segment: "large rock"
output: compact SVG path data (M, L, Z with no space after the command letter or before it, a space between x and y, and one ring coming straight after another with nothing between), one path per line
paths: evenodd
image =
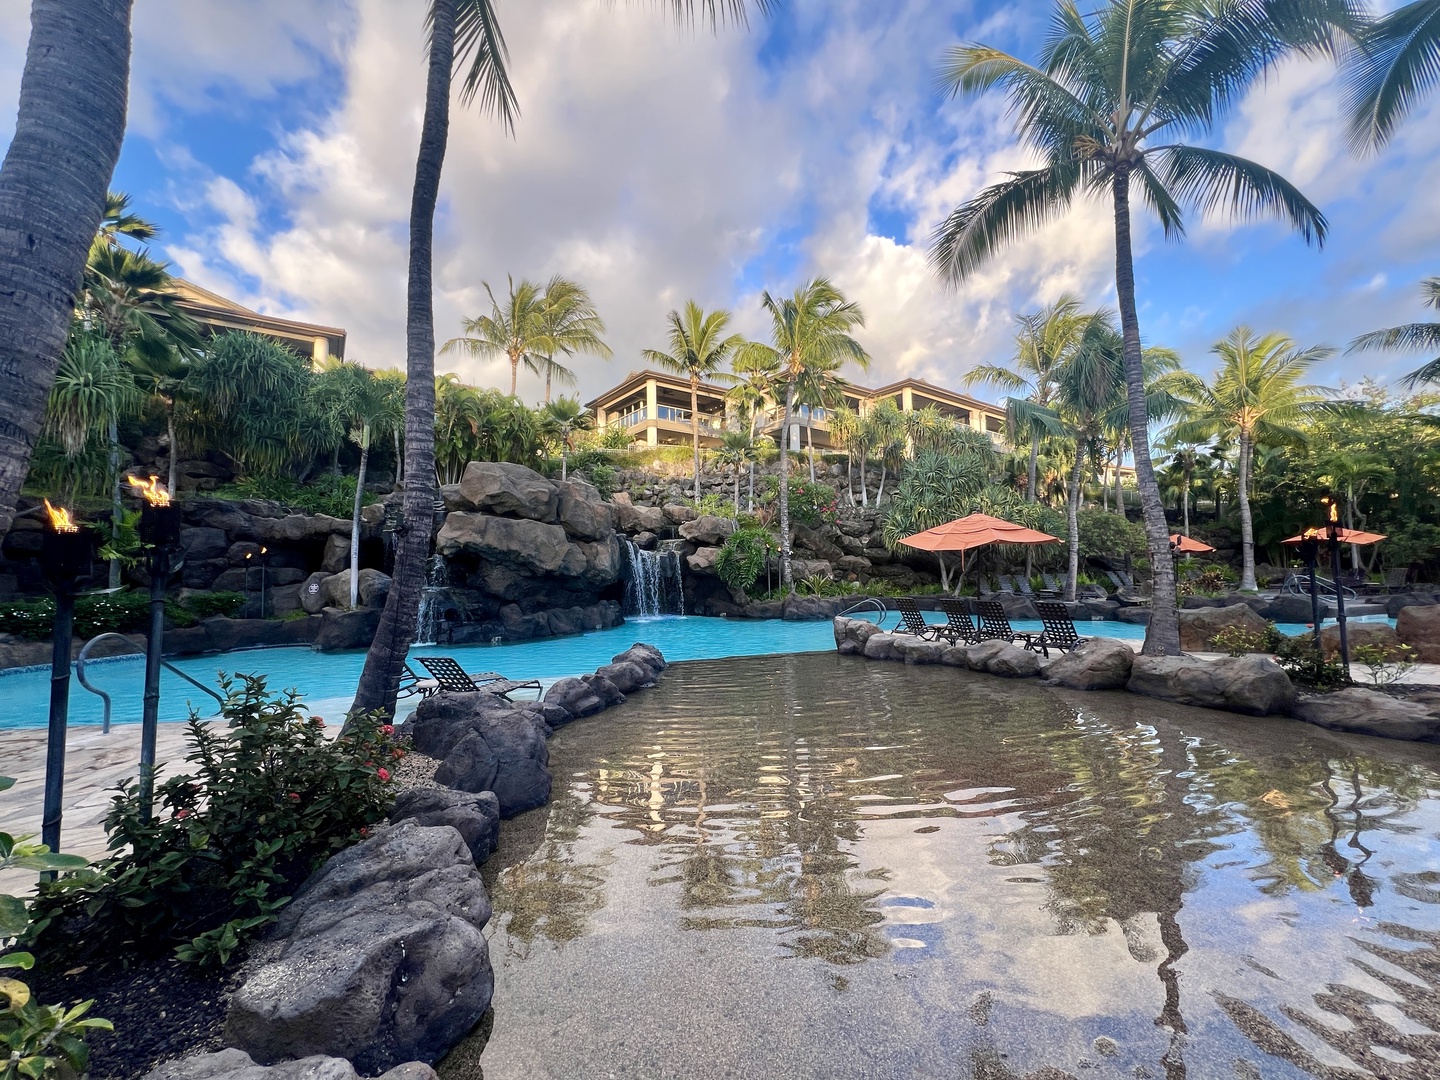
M268 544L291 543L324 538L336 533L345 537L347 542L351 529L351 521L326 515L292 514L279 518L252 518L252 531L254 538Z
M358 1080L358 1075L350 1062L340 1058L317 1055L269 1066L257 1065L249 1055L238 1049L230 1048L211 1053L196 1055L165 1062L144 1076L143 1080ZM406 1062L386 1071L378 1080L436 1080L436 1074L430 1066L422 1062Z
M635 643L628 649L612 658L612 663L635 663L647 668L650 672L652 679L656 677L668 667L668 663L664 658L662 652L656 646L644 643Z
M1114 614L1117 621L1140 625L1149 625L1153 613L1149 605L1137 606L1123 606Z
M609 707L604 697L589 685L578 678L569 677L558 680L546 691L544 700L547 705L554 704L564 709L577 719L596 714Z
M1364 646L1378 646L1385 649L1387 656L1395 656L1401 643L1397 631L1385 622L1347 622L1347 643L1352 661L1355 656L1354 649ZM1339 627L1331 625L1322 629L1320 635L1321 647L1327 658L1335 658L1340 652Z
M1210 661L1187 657L1152 656L1135 656L1127 689L1133 693L1185 704L1259 716L1288 712L1296 702L1296 691L1287 674L1271 659L1258 655L1223 657Z
M912 635L897 635L892 647L894 656L908 664L941 664L943 655L950 646L947 641L922 639Z
M319 615L327 605L324 583L330 575L322 570L310 575L301 585L299 594L301 607L308 615Z
M378 569L366 567L360 570L357 590L359 606L369 608L383 608L391 586L391 578ZM323 579L320 596L323 601L322 607L348 608L350 604L350 591L351 571L347 569Z
M1440 719L1426 706L1418 702L1398 699L1376 691L1355 687L1331 693L1301 696L1291 711L1291 716L1333 730L1410 741L1437 741L1440 737Z
M896 652L897 640L906 636L884 632L877 632L868 636L863 645L861 652L867 659L878 660L888 660L903 659L903 655Z
M969 646L963 648L966 665L971 670L1009 678L1025 678L1040 675L1041 659L1039 654L1004 641L992 640Z
M409 1060L436 1061L470 1031L489 1006L494 982L483 929L491 914L490 902L469 849L456 829L405 823L379 828L372 837L333 856L283 909L271 940L255 949L255 960L231 998L223 1038L263 1063L320 1054L348 1058L362 1075L375 1075Z
M705 575L716 575L716 563L722 548L711 546L699 547L693 554L686 557L686 566L691 573Z
M654 685L654 676L648 667L631 661L619 661L597 668L596 674L602 676L615 685L620 692L627 695L637 690Z
M586 566L584 555L569 540L561 527L536 520L518 520L466 512L453 512L447 515L436 541L437 552L447 558L463 554L475 556L534 574L582 573Z
M501 816L498 798L489 790L473 793L438 787L404 789L397 798L390 814L392 824L410 819L425 827L449 826L455 828L463 838L477 865L484 863L496 847Z
M314 648L321 652L341 651L350 649L367 648L373 640L381 615L381 609L367 608L348 610L326 606L322 611L322 621L314 641Z
M491 695L477 694L450 695L473 707L467 721L468 731L444 757L434 777L437 783L468 792L493 791L498 800L501 818L508 818L548 802L552 780L548 766L547 727L535 713L516 709L494 710L483 699Z
M791 596L784 599L781 616L786 621L807 621L827 619L833 619L840 607L851 601L819 597Z
M797 584L811 578L833 579L834 569L830 562L822 560L791 559L792 578Z
M1267 622L1244 602L1221 607L1211 607L1178 612L1181 650L1193 652L1222 651L1214 643L1215 636L1228 628L1237 627L1257 634L1265 632Z
M1385 598L1386 613L1389 618L1397 619L1401 610L1407 607L1418 606L1433 606L1440 604L1440 600L1435 595L1419 593L1405 593L1392 595Z
M350 548L349 538L336 534L332 534L326 538L323 549L321 561L321 569L329 573L337 573L347 568L349 564Z
M650 533L655 534L667 528L668 524L664 511L660 507L642 506L621 504L617 502L614 507L617 526L620 530L630 534Z
M610 536L615 530L615 514L611 506L602 500L597 490L591 485L578 481L559 481L554 484L559 497L556 520L569 536L587 540L601 540Z
M1314 614L1309 596L1283 594L1270 599L1258 613L1264 618L1278 623L1301 624L1312 623ZM1325 604L1321 603L1321 612L1323 617Z
M874 622L867 619L836 616L832 621L833 631L838 651L843 655L858 655L862 653L865 644L873 634L880 632L880 627Z
M229 542L224 530L208 527L193 527L180 529L180 548L187 563L214 560L228 560Z
M679 526L678 533L681 538L700 544L709 545L720 545L735 532L735 521L731 519L705 515Z
M559 498L555 485L535 471L518 464L499 462L469 462L460 482L460 494L472 509L482 512L549 523L556 520Z
M1096 690L1119 689L1125 687L1130 678L1136 653L1128 643L1117 639L1103 638L1090 638L1072 650L1049 661L1044 667L1044 674L1048 682L1078 690Z
M1401 609L1397 617L1396 633L1401 643L1409 645L1415 650L1417 660L1426 663L1440 663L1440 606L1412 605Z
M666 523L673 526L679 526L695 520L699 517L698 511L693 507L682 504L666 504L662 507L664 518Z

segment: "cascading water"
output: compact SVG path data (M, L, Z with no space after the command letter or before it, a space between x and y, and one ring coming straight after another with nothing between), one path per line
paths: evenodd
M450 585L448 564L440 554L434 554L427 563L426 584L422 592L419 606L414 644L436 644L441 627L444 604L443 592Z
M683 593L679 552L675 550L645 551L626 538L623 542L628 570L623 605L624 614L629 616L683 615Z

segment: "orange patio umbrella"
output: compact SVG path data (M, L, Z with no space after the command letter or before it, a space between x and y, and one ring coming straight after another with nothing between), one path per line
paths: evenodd
M1337 535L1340 543L1364 546L1376 543L1387 538L1385 534L1379 534L1357 530L1338 528ZM1298 545L1306 539L1306 535L1302 534L1284 540L1283 543L1289 545ZM1328 539L1328 531L1319 529L1316 534L1315 538L1322 539Z
M934 552L940 560L942 578L948 578L943 556L944 552L957 552L961 554L962 576L965 568L965 552L994 543L1033 544L1061 543L1060 539L1045 533L985 514L974 513L967 516L902 539L899 543L921 550Z
M1212 546L1179 533L1170 535L1170 543L1173 551L1177 553L1194 554L1207 553L1215 551Z

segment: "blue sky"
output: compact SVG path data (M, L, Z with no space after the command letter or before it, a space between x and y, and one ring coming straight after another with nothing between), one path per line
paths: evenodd
M1007 169L1025 166L998 99L944 102L933 91L934 68L946 44L979 39L1031 58L1037 53L1050 5L979 0L788 0L776 18L715 36L677 31L649 5L580 0L496 0L510 43L522 114L513 140L474 112L455 112L437 235L437 332L442 341L483 308L483 282L564 273L588 285L609 323L614 362L582 362L580 392L594 393L640 365L638 350L662 343L665 312L689 299L733 309L740 330L761 334L760 289L788 291L810 274L828 274L866 310L871 383L910 374L953 385L973 363L1007 358L1014 316L1072 290L1097 306L1112 301L1113 236L1106 208L1088 204L996 260L960 290L942 289L925 266L925 242L936 221ZM423 84L418 5L364 0L138 0L129 134L114 184L165 229L156 249L183 275L258 308L348 328L351 356L378 367L402 362L406 222ZM1331 218L1331 241L1317 253L1275 225L1192 220L1186 244L1166 244L1149 221L1137 221L1138 287L1146 339L1178 349L1194 369L1210 366L1209 346L1239 323L1339 346L1361 331L1422 316L1416 287L1440 241L1440 135L1427 108L1380 158L1358 162L1344 149L1335 74L1323 64L1292 63L1255 91L1215 134L1215 143L1285 171ZM0 11L0 142L9 134L28 24L21 3ZM1388 378L1414 365L1410 357L1339 357L1326 367L1325 381ZM501 366L442 356L438 364L480 384L504 385Z

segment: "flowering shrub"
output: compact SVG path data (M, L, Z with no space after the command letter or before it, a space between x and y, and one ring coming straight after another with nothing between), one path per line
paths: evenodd
M1215 633L1211 641L1215 647L1233 657L1237 657L1253 653L1273 653L1281 646L1283 636L1278 630L1274 622L1268 622L1265 630L1255 631L1237 625L1227 626Z
M153 816L142 816L138 783L126 783L113 801L105 822L111 848L123 852L95 866L43 886L36 910L39 928L80 922L58 937L102 943L106 952L150 950L168 943L182 960L225 963L245 939L271 920L306 876L333 852L353 843L389 810L391 773L380 761L394 762L404 751L394 743L392 726L363 717L333 741L326 736L324 719L308 715L295 692L269 695L264 676L241 676L239 682L221 677L227 700L220 713L230 726L189 720L190 771L157 785Z
M814 482L797 477L791 477L788 482L790 518L792 522L810 528L833 522L837 516L838 506L838 497L835 489L818 481Z

